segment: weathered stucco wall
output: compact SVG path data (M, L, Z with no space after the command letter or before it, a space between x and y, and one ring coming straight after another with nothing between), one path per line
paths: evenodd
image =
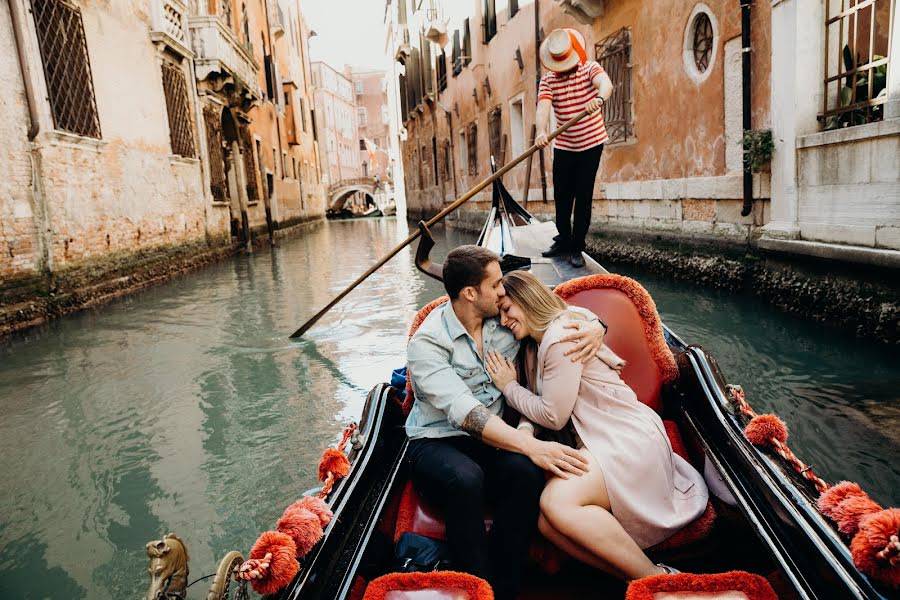
M740 215L742 196L742 165L740 160L741 114L740 11L738 2L719 0L700 3L665 0L606 3L605 14L590 26L579 24L554 2L541 2L541 26L546 33L557 27L574 27L585 34L590 58L595 56L595 44L624 27L630 29L634 135L624 142L606 145L594 191L594 225L654 235L667 232L684 236L701 235L745 244L768 218L768 173L754 176L755 208L747 218ZM498 14L498 32L487 45L482 43L480 2L468 3L472 36L472 62L454 77L448 63L448 88L414 112L407 124L408 140L402 146L409 209L412 216L434 214L444 203L464 193L489 174L488 112L500 108L505 159L513 158L511 103L523 102L525 138L529 138L535 116L534 5L529 3L510 19L505 10ZM754 129L769 126L770 6L754 4L752 37L753 59L752 112ZM692 77L685 67L683 56L687 27L698 4L709 9L716 34L712 65L703 78ZM477 127L477 171L470 175L461 136L473 122ZM552 215L552 152L544 153L548 203L531 203L530 211ZM524 197L526 165L521 164L503 178L506 185L519 199ZM533 201L542 197L538 157L531 166L528 197ZM431 144L432 135L438 144L438 175L435 179ZM443 162L448 140L451 144L450 177ZM410 20L410 33L416 31L423 17L418 13ZM525 66L521 71L514 58L519 49ZM481 203L489 199L489 190L475 199Z

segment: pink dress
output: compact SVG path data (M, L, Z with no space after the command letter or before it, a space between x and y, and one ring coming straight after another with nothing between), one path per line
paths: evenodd
M572 307L552 322L538 347L536 359L525 363L536 364L529 385L535 393L516 382L509 383L503 391L508 404L538 425L555 430L563 428L570 418L581 441L601 466L606 484L612 513L638 545L644 549L663 541L700 516L706 510L708 491L702 475L673 451L660 418L654 410L639 402L635 394L619 376L622 360L604 345L598 355L586 365L572 361L564 353L571 342L560 343L559 339L572 331L562 328L570 320L580 318L571 312L593 315L584 309Z

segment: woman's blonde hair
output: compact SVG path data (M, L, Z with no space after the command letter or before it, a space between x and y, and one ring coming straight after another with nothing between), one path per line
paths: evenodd
M527 328L533 332L544 332L553 320L568 308L568 304L561 298L554 293L532 273L524 271L514 271L507 274L502 281L507 296L522 307Z

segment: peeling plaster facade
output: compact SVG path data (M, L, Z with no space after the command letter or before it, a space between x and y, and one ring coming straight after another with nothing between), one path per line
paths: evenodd
M205 253L232 246L232 235L246 243L268 231L324 215L325 208L317 152L309 111L309 62L305 52L308 35L296 1L219 2L168 0L129 0L101 3L76 0L71 3L80 11L99 126L99 136L80 135L56 128L31 1L13 0L19 15L26 74L18 57L9 2L0 6L0 82L4 89L0 160L0 305L47 293L62 273L85 272L80 284L89 285L111 273L125 276L156 256L163 260L172 252ZM211 192L211 156L205 111L215 112L217 125L227 111L229 121L261 150L252 163L244 160L244 146L219 148L228 156L228 188L222 198ZM161 69L165 62L184 78L192 156L175 155L170 137L170 120ZM262 68L265 53L274 56L279 94L265 96L266 75ZM38 134L29 141L31 123L25 88L25 76L34 87ZM257 198L248 198L247 183L256 183ZM246 21L238 10L247 5Z

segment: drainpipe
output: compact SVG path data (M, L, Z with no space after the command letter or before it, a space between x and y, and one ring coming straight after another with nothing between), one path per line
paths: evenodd
M17 53L29 114L29 126L27 135L30 145L31 172L35 227L40 257L36 268L48 278L52 277L51 236L51 226L43 190L42 158L38 146L34 141L40 132L40 118L32 71L29 65L25 42L26 34L23 28L25 18L18 0L8 0Z
M34 141L40 130L39 116L31 71L28 63L26 50L24 45L25 35L22 27L23 17L18 0L8 0L19 63L24 84L26 99L29 111L30 125L27 133L29 141Z
M752 127L751 122L751 29L750 10L751 0L740 0L741 12L742 47L742 102L743 132L749 131ZM746 157L746 150L744 150L745 156L743 178L743 204L741 215L746 217L751 214L752 208L753 184L752 173Z

